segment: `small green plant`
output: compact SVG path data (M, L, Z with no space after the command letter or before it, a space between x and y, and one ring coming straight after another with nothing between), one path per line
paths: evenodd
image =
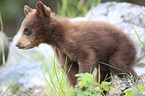
M76 96L74 95L79 96L105 96L104 92L103 94L104 89L107 93L108 91L109 93L111 84L112 83L103 81L101 84L97 82L95 82L95 79L93 75L89 73L82 73L80 74L76 74L76 77L78 77L78 81L79 81L77 85L76 85L74 89L73 88L69 88L71 89L67 92L68 95L66 96ZM85 88L87 89L83 91L82 89Z
M136 88L130 88L125 90L125 96L145 96L145 86L144 86L140 84L136 86L134 87Z

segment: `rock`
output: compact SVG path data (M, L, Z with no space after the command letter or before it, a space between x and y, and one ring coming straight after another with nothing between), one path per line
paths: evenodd
M3 62L3 56L2 47L4 47L4 53L5 57L4 57L6 61L7 59L7 58L9 50L9 42L6 35L2 32L0 30L0 66Z
M51 58L49 57L53 57L53 51L49 45L43 44L42 44L36 48L24 51L24 50L17 49L15 46L17 40L19 36L19 31L18 33L14 38L14 39L10 45L10 50L8 59L6 65L6 71L4 68L0 70L0 73L6 73L4 74L0 74L0 93L3 92L7 85L3 82L5 82L5 76L6 78L7 84L9 84L14 80L21 74L24 74L15 83L22 84L24 88L28 89L28 90L36 86L36 88L40 87L40 89L46 86L44 78L42 74L42 72L41 67L43 70L42 60L41 62L40 56L44 62L48 65L50 69L48 70L51 70ZM145 73L145 72L141 72L141 71L145 70L145 51L142 45L136 35L131 24L132 23L139 36L144 44L145 44L145 37L144 39L145 33L145 17L145 8L140 6L128 3L123 3L110 2L106 3L100 4L99 5L93 8L87 13L85 17L79 17L71 19L70 19L72 22L86 20L92 20L103 21L114 24L115 25L125 30L123 31L128 34L130 38L134 40L136 46L137 52L137 58L144 58L137 62L137 67L135 67L136 72L140 75L141 74ZM40 57L38 55L39 53ZM17 90L17 85L16 88Z
M138 0L140 1L136 0L109 0L110 1L125 2L127 2L140 5L144 6L145 5L145 1L143 0ZM103 0L100 1L102 2L105 3L103 2L108 2L108 0Z
M4 74L0 74L0 95L5 91L9 84L10 85L19 75L24 74L14 83L22 84L25 89L32 89L35 85L36 90L38 86L38 88L44 88L46 86L45 81L43 75L43 70L45 73L44 66L41 61L42 59L44 63L47 64L48 68L50 68L51 62L52 61L51 58L53 58L53 51L50 46L45 44L41 44L40 46L33 49L26 50L22 50L18 49L15 45L17 40L19 36L19 31L18 33L14 38L12 42L10 44L10 50L7 62L6 63L6 69L1 67L0 72ZM10 92L10 89L7 93L7 96ZM15 89L14 91L16 91ZM35 91L34 89L33 91ZM23 91L22 93L24 93ZM33 93L32 91L31 93ZM44 96L43 94L42 96ZM26 92L25 93L26 95Z

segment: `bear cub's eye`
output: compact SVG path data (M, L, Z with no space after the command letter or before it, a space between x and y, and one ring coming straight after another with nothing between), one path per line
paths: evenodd
M32 33L31 32L29 29L25 28L24 30L24 34L28 36Z

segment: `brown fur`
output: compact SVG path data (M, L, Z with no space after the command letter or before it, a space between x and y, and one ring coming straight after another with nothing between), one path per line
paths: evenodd
M72 86L76 85L77 81L75 74L79 73L92 72L93 68L98 68L98 65L100 65L101 77L101 81L103 81L106 76L106 75L110 76L110 72L115 73L122 73L122 72L118 70L99 63L99 62L103 62L111 65L115 67L120 69L126 73L135 75L134 71L132 69L135 63L135 59L136 52L135 47L133 43L128 37L121 29L117 28L110 24L102 22L94 21L89 21L73 22L75 23L70 22L67 18L62 18L52 15L51 16L51 12L50 8L46 7L43 3L39 1L36 6L36 10L32 9L27 6L26 5L24 9L26 16L26 17L23 22L21 28L21 35L16 46L17 46L22 49L29 49L34 47L37 46L42 43L46 43L50 45L54 48L57 58L60 63L62 68L64 68L64 66L66 58L67 58L67 72L69 69L69 73L67 74L67 78L71 86ZM31 35L28 36L24 34L25 27L26 28L27 28L31 31Z

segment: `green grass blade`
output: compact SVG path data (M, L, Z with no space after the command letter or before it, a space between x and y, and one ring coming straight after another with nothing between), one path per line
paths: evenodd
M2 35L1 43L2 45L2 51L1 49L2 53L2 58L4 67L4 71L5 77L4 76L5 80L5 85L7 80L6 75L6 69L5 58L4 47L4 43L3 38L4 40L3 33L3 23L1 13L0 14L0 22Z
M139 36L137 32L133 26L133 24L131 24L137 36L140 41L140 42L142 45L145 50L145 47Z
M62 70L62 74L61 83L62 86L61 86L63 89L64 85L63 81L65 81L65 75L66 71L65 71L67 63L67 56L66 58L64 68L64 70ZM67 88L68 90L68 84L64 86ZM63 91L64 96L65 94L64 89Z
M47 90L43 89L44 93L48 96L51 96L45 91Z
M32 63L34 62L32 61L21 54L13 49L12 50L12 51L26 60Z
M1 30L3 33L3 23L1 13L0 14L0 18Z
M12 86L11 88L10 86L10 90L11 96L13 96Z
M13 37L4 37L3 39L13 40Z
M56 95L54 96L58 96L57 95L55 90L48 81L46 77L44 72L43 71L43 75L46 82L46 85L47 83L53 93Z
M98 81L99 85L101 81L100 82L101 78L100 71L100 64L98 69L99 73L98 71L99 75L98 73L99 76L98 77Z
M67 11L67 0L62 0L62 16L65 16L65 14Z
M56 69L56 68L55 64L56 66L55 61L55 54L54 57L53 61L54 67L54 71L56 72L54 72L57 79L57 81L59 84L61 90L60 93L59 91L60 95L62 90L63 95L65 95L65 93L63 89L59 80L61 79L57 77L59 76L58 75Z
M113 66L103 62L99 62L99 63L110 67L120 71L125 74L131 79L131 76L122 70Z
M22 74L18 76L8 87L2 95L3 96L4 96L4 95L12 85L15 81L23 75L24 74Z
M50 72L48 67L46 63L45 65L45 63L41 57L35 49L35 51L38 57L44 66L49 75L50 81L53 86L54 89L57 94L58 94L58 92L56 88L57 87L54 82ZM47 80L47 78L44 79Z
M97 0L97 5L101 3L101 0ZM94 5L93 6L94 8Z
M30 95L28 96L34 96L32 94L27 91L27 90L17 83L18 86L22 89L28 94Z
M5 59L4 46L4 38L3 34L2 35L1 43L2 45L2 55L3 63L5 66ZM0 20L1 28L1 32L3 33L3 24L1 14L0 15Z

